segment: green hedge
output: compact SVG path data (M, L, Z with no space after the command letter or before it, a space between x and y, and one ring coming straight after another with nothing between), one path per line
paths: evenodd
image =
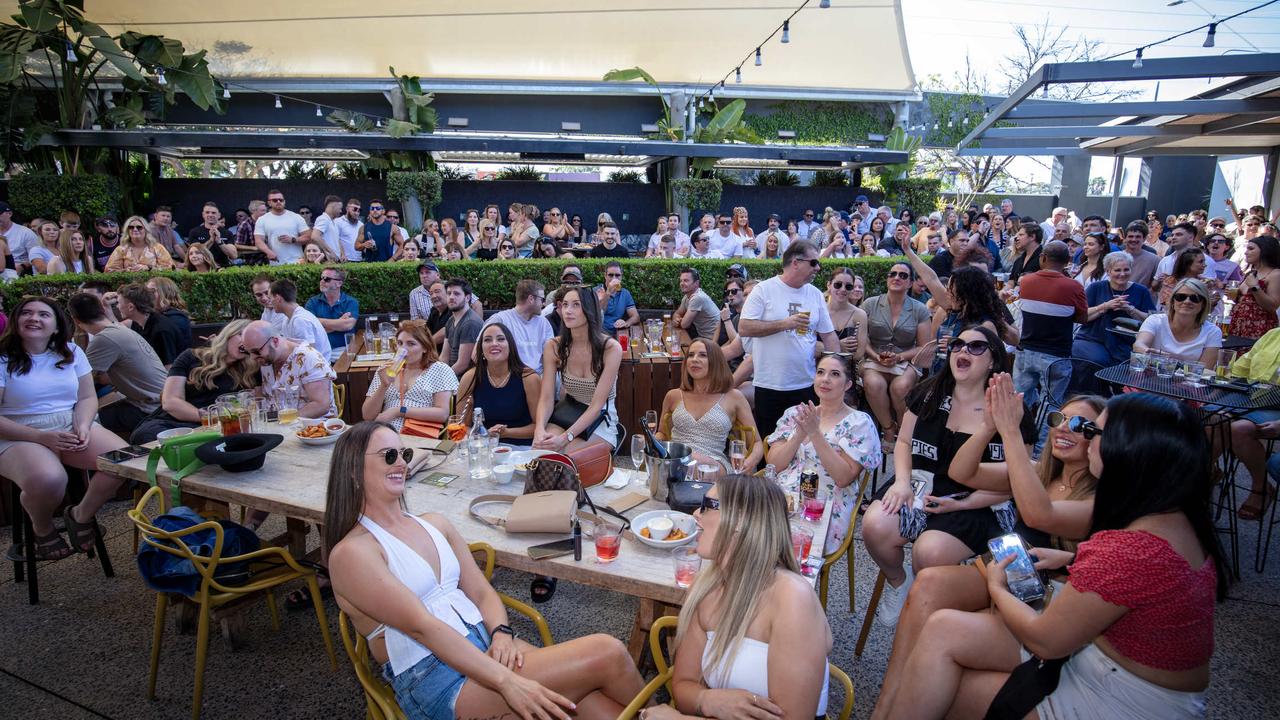
M15 176L9 181L9 202L23 217L30 218L42 217L57 220L61 212L68 209L78 212L81 216L82 227L92 227L94 219L103 215L116 213L118 209L116 200L122 193L117 179L105 174L83 175L56 175L44 173L34 173Z
M172 277L179 286L193 319L199 322L219 322L238 317L256 317L260 310L250 291L251 279L261 273L293 280L299 286L299 298L304 300L317 292L322 265L294 265L288 266L228 268L215 273L166 272L97 274L90 277L116 285L145 280L155 274ZM549 289L559 285L560 271L570 260L439 261L442 277L465 277L490 309L498 309L513 306L516 282L524 278L536 279ZM636 258L620 260L624 267L624 284L642 309L673 308L679 301L679 269L688 266L699 270L712 297L719 299L720 279L734 260L651 260ZM408 306L408 292L419 283L415 263L393 262L384 263L354 263L344 266L348 273L345 291L359 299L363 312L404 311ZM53 276L25 277L3 286L4 308L12 308L23 295L45 295L65 302L88 276L66 274ZM893 261L887 258L824 260L817 282L824 287L832 267L849 265L865 282L868 297L884 291L886 273ZM575 262L582 268L587 283L603 284L606 259L583 259ZM779 261L742 260L752 278L764 279L779 272Z

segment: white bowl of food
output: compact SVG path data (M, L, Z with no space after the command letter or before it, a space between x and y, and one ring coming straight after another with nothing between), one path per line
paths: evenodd
M165 430L157 434L157 440L162 441L171 438L184 436L192 433L194 429L186 427L178 427Z
M696 538L699 531L695 519L691 515L671 510L656 510L642 513L632 520L632 534L643 544L660 549L674 548L685 544Z
M338 418L331 418L326 420L320 419L307 419L301 420L299 429L295 432L295 436L305 445L320 446L333 444L348 428L345 422Z
M493 469L494 480L496 484L505 484L510 482L517 468L513 465L504 463L495 465Z

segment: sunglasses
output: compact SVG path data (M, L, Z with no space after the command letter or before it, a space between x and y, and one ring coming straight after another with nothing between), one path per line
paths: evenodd
M1224 229L1225 227L1225 223L1212 223L1211 222L1210 227L1220 229Z
M270 343L273 338L267 338L258 348L250 350L246 350L242 344L241 349L245 353L255 356L260 356L263 349Z
M268 198L268 202L284 202L285 198Z
M728 288L724 291L726 295L736 295L741 291L737 288Z
M1176 293L1171 297L1174 302L1191 302L1195 304L1201 304L1204 302L1204 298L1196 294Z
M815 217L814 216L814 214L810 213L808 213L803 216L803 217L807 219Z
M131 230L135 230L144 231L145 229L143 226L139 225L130 225L127 229L133 231Z
M851 290L855 287L853 283L837 282L839 281L831 283L834 289L841 290L846 289Z
M487 228L483 228L484 232L495 232L495 228L491 227L485 227Z
M1068 420L1067 429L1074 433L1082 434L1086 440L1091 440L1103 433L1103 429L1093 422L1089 421L1081 416L1074 416Z
M514 245L508 244L504 244L500 246L501 251L502 250L514 250Z
M552 217L558 217L562 214L558 212L551 212L550 215Z
M1087 419L1081 416L1073 416L1069 418L1063 413L1059 411L1053 411L1048 414L1047 419L1049 427L1056 428L1061 428L1066 424L1068 431L1077 432L1071 428L1076 423L1089 423Z
M700 504L700 511L704 513L713 510L719 510L721 506L720 500L716 498L712 498L708 496L704 495Z
M951 353L955 353L964 350L968 355L976 357L986 354L990 349L990 343L985 340L965 341L956 337L948 344L948 348Z
M731 220L720 220L719 223L721 225L727 225L731 224Z
M370 206L368 210L372 212L375 211L380 211L384 209L382 206Z
M816 258L806 260L804 259L797 259L796 262L807 263L811 268L820 269L821 265L820 260Z
M615 278L621 278L623 274L619 273L606 273L606 277Z
M397 221L399 220L399 216L397 215L388 214L387 219L391 221Z
M322 277L321 280L325 282L333 282L342 283L343 279L336 277Z
M891 271L887 273L887 278L892 279L903 279L905 280L910 279L911 276L909 272L899 271Z
M389 448L385 450L368 453L365 455L381 455L387 465L394 465L398 457L402 458L407 465L411 461L414 455L414 448L403 448L398 450L393 448Z

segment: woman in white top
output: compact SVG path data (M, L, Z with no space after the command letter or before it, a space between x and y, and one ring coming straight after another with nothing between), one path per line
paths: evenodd
M363 419L389 423L398 431L402 430L406 418L442 424L448 419L451 400L458 387L458 381L450 366L438 360L430 329L423 320L409 320L400 323L397 339L399 349L405 352L404 364L394 378L390 373L392 363L388 363L374 375L362 407Z
M36 275L48 274L48 265L58 254L58 243L60 232L58 224L52 221L44 221L38 226L37 233L40 243L28 249L28 259Z
M670 390L664 398L657 438L686 444L693 449L695 458L700 462L713 461L730 470L730 459L726 457L725 449L735 425L750 428L753 445L745 451L743 468L755 468L764 452L751 408L742 392L732 388L733 375L719 345L697 338L690 345L685 355L680 388Z
M66 229L60 233L58 243L58 255L47 263L47 274L94 272L96 269L84 235L79 229Z
M508 228L501 224L500 209L496 204L491 204L485 207L484 217L493 222L497 230L497 234L500 238L508 235Z
M466 541L444 516L432 512L414 516L407 512L405 476L414 450L404 448L396 431L384 422L363 422L346 431L334 447L328 483L323 538L329 553L329 571L338 604L368 641L371 657L384 665L401 708L410 720L453 720L458 717L568 718L567 709L580 718L614 718L642 687L644 682L618 639L598 634L538 649L514 638L503 603L471 557Z
M100 507L115 494L123 478L102 472L93 472L81 503L66 508L63 514L70 543L70 548L53 525L53 514L64 497L68 478L62 465L95 471L99 454L124 447L127 443L94 422L98 409L92 370L84 352L72 342L73 325L63 310L49 299L29 296L20 301L11 313L5 334L0 339L0 473L21 488L21 504L31 519L37 560L52 560L92 547L94 516Z
M1205 284L1200 280L1193 278L1182 279L1174 288L1165 314L1151 314L1143 321L1133 346L1133 351L1144 353L1155 351L1186 361L1199 361L1210 367L1215 366L1222 343L1222 330L1207 319L1212 301L1212 295Z
M1090 234L1083 239L1083 260L1078 269L1073 275L1074 279L1084 287L1095 281L1106 278L1103 261L1110 249L1109 244L1101 234Z
M866 232L861 235L858 242L858 257L889 257L890 253L886 250L878 249L876 236L870 232Z
M622 355L621 345L600 330L601 316L595 292L582 291L582 286L564 286L557 293L562 324L560 335L546 342L543 352L544 381L542 385L533 444L535 448L558 451L576 450L590 442L605 442L616 449L618 423L614 401L616 383ZM570 398L587 407L564 428L551 422L555 407ZM562 389L561 397L557 396L557 389Z
M828 684L827 656L832 646L832 635L824 611L809 581L802 576L790 538L785 496L778 486L760 477L734 474L720 480L710 489L695 515L700 531L695 550L705 561L681 608L674 658L673 698L677 707L659 706L642 710L644 720L696 717L715 718L797 719L825 716Z

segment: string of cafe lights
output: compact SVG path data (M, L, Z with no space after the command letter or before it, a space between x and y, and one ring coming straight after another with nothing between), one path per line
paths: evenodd
M1210 48L1215 47L1216 33L1218 26L1232 20L1275 4L1280 0L1270 0L1223 18L1215 18L1208 22L1165 38L1130 49L1101 59L1103 61L1116 59L1134 52L1135 56L1132 67L1136 69L1143 67L1143 51L1148 49L1203 30L1208 30L1202 47ZM1171 6L1179 3L1175 1L1168 4Z

